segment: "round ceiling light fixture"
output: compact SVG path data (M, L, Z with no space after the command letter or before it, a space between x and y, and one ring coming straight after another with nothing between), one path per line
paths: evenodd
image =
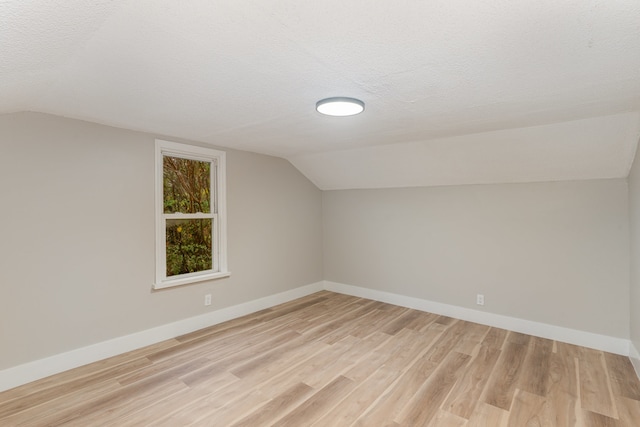
M364 111L364 102L355 98L341 97L333 97L321 100L316 103L316 110L321 114L333 116L350 116L358 114Z

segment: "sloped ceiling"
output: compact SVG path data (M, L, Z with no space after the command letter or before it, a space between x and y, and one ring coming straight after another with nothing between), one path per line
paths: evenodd
M322 189L367 188L624 177L628 172L640 134L640 3L636 0L545 0L529 1L495 0L318 1L114 0L0 0L0 112L37 111L287 158ZM331 96L352 96L367 103L364 114L348 118L323 117L314 110L316 100Z

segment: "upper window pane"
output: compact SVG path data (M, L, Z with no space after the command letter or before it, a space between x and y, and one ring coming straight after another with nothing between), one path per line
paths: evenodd
M202 161L168 156L163 156L163 191L164 213L211 213L210 195L211 181L211 163Z

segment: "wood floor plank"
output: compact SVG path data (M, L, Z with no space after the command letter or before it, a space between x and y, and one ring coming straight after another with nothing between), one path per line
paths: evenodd
M303 383L296 383L286 391L274 398L270 400L264 405L258 408L240 420L232 424L235 427L250 427L270 425L279 420L282 415L288 413L302 401L307 399L314 391L313 388Z
M313 354L302 363L290 367L278 374L270 378L265 378L260 376L243 379L243 383L245 387L254 388L261 388L268 397L273 398L297 382L310 383L314 379L318 379L325 384L335 379L330 376L318 376L318 371L322 372L324 367L338 359L352 348L354 344L361 340L354 337L346 337L345 339L314 354Z
M437 412L453 386L460 375L463 368L468 362L471 357L465 354L455 352L451 352L443 361L418 391L401 413L398 416L395 421L402 425L421 426L426 425L430 422Z
M158 400L152 405L138 409L122 417L118 421L118 426L144 426L149 425L150 420L153 420L153 427L159 427L162 425L167 425L172 427L177 425L174 414L184 411L185 402L199 401L205 399L208 395L229 385L240 381L237 377L225 372L213 378L207 379L206 386L198 389L190 388L181 390L174 394ZM158 408L162 408L160 412Z
M326 412L328 412L335 406L355 388L355 383L346 377L340 376L307 399L284 417L278 422L278 426L285 427L289 426L296 427L303 425L311 425Z
M231 335L240 331L246 330L249 327L265 323L255 317L251 318L242 317L237 319L233 319L227 322L215 325L186 334L176 337L175 340L182 344L206 338L208 340L218 338L225 335Z
M146 366L132 373L122 376L117 377L119 383L124 386L137 383L145 379L152 377L164 376L165 377L179 377L193 372L205 366L209 363L208 359L202 357L198 358L184 357L178 360L177 358L175 363L160 363L156 365Z
M208 409L201 411L200 416L191 423L184 425L193 426L201 426L215 423L216 425L227 426L231 425L240 420L249 413L255 410L255 408L267 405L270 400L268 396L260 389L248 389L247 392L243 392L241 397L236 396L232 399L218 406L213 410Z
M458 320L454 318L447 316L441 315L436 318L435 323L441 324L442 325L449 326Z
M77 382L81 377L94 376L99 376L101 372L107 371L132 362L141 360L146 363L144 360L148 355L160 350L173 347L179 343L174 339L168 340L105 359L35 381L12 389L1 393L0 406L1 406L14 399L21 399L27 396L42 392L46 389L57 387L57 391L55 394L59 395L65 389L73 390L79 386Z
M616 402L619 413L619 424L625 426L640 425L640 401L634 399L630 399L625 397L617 397Z
M138 393L135 399L127 399L116 405L110 404L106 407L98 409L94 406L86 415L64 422L62 425L70 427L82 427L86 426L99 427L110 427L115 425L122 426L129 424L126 420L136 414L143 412L149 414L156 410L158 402L173 399L182 399L181 394L186 394L189 390L184 384L176 380L164 383L159 387L148 394L143 395Z
M285 316L289 314L296 313L300 310L311 307L322 302L326 301L326 297L321 296L309 299L296 300L274 307L273 307L263 314L256 317L263 322L268 322L277 318Z
M459 381L456 383L443 407L447 411L458 416L466 419L470 418L477 405L489 379L488 373L494 369L500 354L500 350L483 345L471 362L469 367L462 375Z
M376 425L387 425L387 423L395 422L395 419L407 403L416 393L438 366L438 364L430 360L426 357L420 357L397 379L395 383L386 390L356 421L355 425L362 427Z
M476 410L475 410L467 423L467 427L506 427L508 420L509 412L483 402L479 402Z
M48 427L53 426L152 426L157 427L229 425L287 425L400 427L409 425L506 427L543 425L551 427L618 426L640 426L640 383L628 358L581 347L352 296L324 291L296 300L28 384L0 394L0 426Z
M510 331L507 336L507 342L509 342L521 345L526 346L528 345L532 337L528 335L522 333L511 331Z
M537 427L554 426L555 422L549 409L549 403L546 398L523 390L517 390L508 419L507 427L520 427L524 426L531 427Z
M366 363L358 363L344 372L342 375L357 382L363 381L382 366L387 361L400 349L404 349L404 342L401 334L394 336L390 336L381 332L379 334L387 338L384 340L380 340L379 346L370 350L366 355Z
M590 350L585 352L578 361L579 369L579 375L580 397L581 407L586 411L603 415L610 418L617 418L617 412L611 390L603 354L600 351Z
M636 400L640 400L640 383L633 377L628 374L634 370L630 360L626 357L605 352L604 355L606 364L609 374L614 395Z
M72 410L76 407L78 402L96 399L107 394L120 390L123 387L116 381L113 379L82 387L81 389L75 389L70 393L62 395L59 398L50 400L37 406L29 407L24 410L3 418L0 425L13 426L23 426L46 425L45 419L53 417L62 412Z
M528 352L524 361L523 369L518 382L518 388L543 397L547 395L550 378L551 357L553 348L553 341L537 337L531 337L528 348Z
M458 343L465 334L465 328L472 323L460 320L460 321L451 322L436 341L431 347L426 355L431 360L436 363L441 363L444 359Z
M428 425L430 427L441 427L445 426L448 427L464 427L468 425L468 420L450 413L444 410L439 410L435 416Z
M254 372L263 370L282 359L285 356L307 343L308 338L302 335L284 337L280 342L272 342L268 349L256 352L252 356L247 356L248 361L240 363L231 362L224 367L238 377L243 378L249 376Z
M390 368L400 371L405 370L407 366L410 366L417 357L430 349L439 335L436 331L428 331L424 333L416 333L410 330L403 330L390 340L383 350L387 352L388 357L384 363Z
M329 411L314 424L314 426L350 426L395 380L399 372L386 366L382 366L367 378L335 407Z
M479 348L479 344L484 338L489 330L488 326L470 322L465 323L465 331L458 342L454 347L453 350L461 353L473 356Z
M344 312L338 314L334 314L328 318L326 322L319 322L313 325L313 327L304 331L304 335L312 335L321 338L330 344L342 338L351 331L345 332L346 327L354 322L362 321L363 317L375 315L377 311L372 308L373 303L367 304L352 304L352 306L348 306ZM333 335L338 334L337 340Z
M375 321L376 317L380 318L386 315L379 310L371 310L365 307L360 307L349 315L330 323L332 326L331 331L322 335L322 341L328 344L332 344L344 338L349 335L361 337L365 337L372 333L380 332L380 330L373 330L370 324ZM319 336L325 328L315 331ZM356 331L361 331L361 333L356 333Z
M212 348L211 343L216 342L218 351L225 351L229 350L234 351L233 348L240 347L245 349L250 346L262 344L261 335L271 337L281 333L293 333L287 320L282 318L276 318L269 322L259 323L235 330L224 330L219 334L216 332L212 333L213 336L205 336L192 340L184 342L174 347L151 354L147 356L152 362L156 363L165 359L178 357L181 355L190 354L195 357L205 354L210 355Z
M149 366L151 363L147 358L139 358L124 364L119 364L108 370L102 370L75 378L62 383L62 385L45 388L41 390L36 390L20 399L12 399L4 403L0 399L0 419L12 414L40 405L53 399L57 399L62 395L72 391L76 389L88 387L103 381L107 381L124 373L135 371L141 367Z
M503 329L492 327L487 333L482 342L482 344L488 347L498 349L502 349L508 333L508 331Z
M281 354L281 358L274 358L267 364L263 365L258 369L250 369L252 370L243 369L240 371L241 377L246 382L256 384L271 380L287 372L291 375L298 368L306 366L315 357L332 348L331 346L321 341L317 341L295 348L289 349ZM252 359L247 363L252 364ZM184 378L185 382L190 379ZM230 372L237 372L234 369ZM244 367L240 364L239 368Z
M392 308L383 310L379 309L375 311L367 321L359 324L350 330L349 334L358 337L363 338L377 331L384 331L385 328L403 314L406 310L405 308L397 306L391 306Z
M527 351L527 346L511 341L506 343L504 348L495 368L491 374L484 402L505 410L510 410L511 405L523 364Z
M414 310L413 312L417 315L412 321L405 325L405 329L410 329L418 332L422 331L430 325L437 319L437 315L430 313Z
M393 322L388 323L382 331L383 332L390 335L394 335L403 329L404 329L413 322L420 317L418 312L414 310L406 310L397 318Z
M568 427L580 425L578 421L579 410L579 391L576 359L571 356L566 357L558 353L553 353L550 357L549 379L548 382L549 391L547 397L553 404L550 409L552 418L554 421L554 426L561 427Z
M211 368L215 366L220 370L228 369L239 363L239 359L259 353L279 344L288 342L300 335L294 331L286 330L277 330L266 336L245 341L243 340L233 341L239 345L228 345L226 339L214 349L208 349L209 345L200 345L199 347L177 353L171 358L162 357L150 366L146 366L118 379L124 386L171 370L178 376L184 376L201 369ZM215 362L209 359L214 358Z
M587 427L621 427L615 419L606 416L601 414L588 411L583 411L584 425Z
M572 344L561 342L556 342L557 350L558 354L562 355L563 357L567 357L580 358L585 352L585 348Z
M364 339L353 342L349 346L346 351L327 363L325 363L323 367L307 374L304 380L305 383L315 388L323 387L329 380L338 376L345 376L344 373L359 363L361 359L365 358L371 351L387 340L386 334L381 334L375 333Z
M165 427L196 425L199 423L206 425L206 420L215 417L217 411L234 404L237 401L241 401L243 397L251 391L243 381L239 379L233 380L230 379L223 382L217 382L218 387L209 388L209 384L216 381L211 380L204 383L200 383L197 387L193 388L194 392L191 399L187 400L183 400L182 405L179 409L167 413L163 412L154 416L152 425L155 427Z
M133 400L142 407L146 407L164 396L171 395L187 387L182 383L175 380L168 381L164 378L151 378L104 395L92 400L83 399L77 406L59 412L43 419L43 426L86 426L91 425L91 420L98 418L104 419L109 413L117 410Z
M229 417L229 414L235 411L234 421L247 414L247 404L259 406L292 385L293 381L284 382L281 387L259 387L253 382L238 378L227 371L222 374L237 379L233 381L222 381L220 376L208 380L197 384L192 389L199 392L199 396L192 400L184 402L183 407L169 417L163 416L159 425L199 425L206 424L206 420L219 417ZM241 408L245 412L238 414ZM268 395L267 391L271 391L272 395Z

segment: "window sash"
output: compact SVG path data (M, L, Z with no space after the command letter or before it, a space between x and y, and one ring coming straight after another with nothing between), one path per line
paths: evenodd
M212 218L218 215L215 213L172 213L168 214L164 213L161 215L166 219L207 219Z
M217 214L163 214L164 218L163 220L162 235L163 249L161 254L163 270L163 281L174 281L183 278L192 278L219 272L220 268L219 261L219 245L217 236L218 216ZM167 221L173 219L212 219L212 268L207 270L170 276L166 276L167 262L166 258L167 254L166 236Z

